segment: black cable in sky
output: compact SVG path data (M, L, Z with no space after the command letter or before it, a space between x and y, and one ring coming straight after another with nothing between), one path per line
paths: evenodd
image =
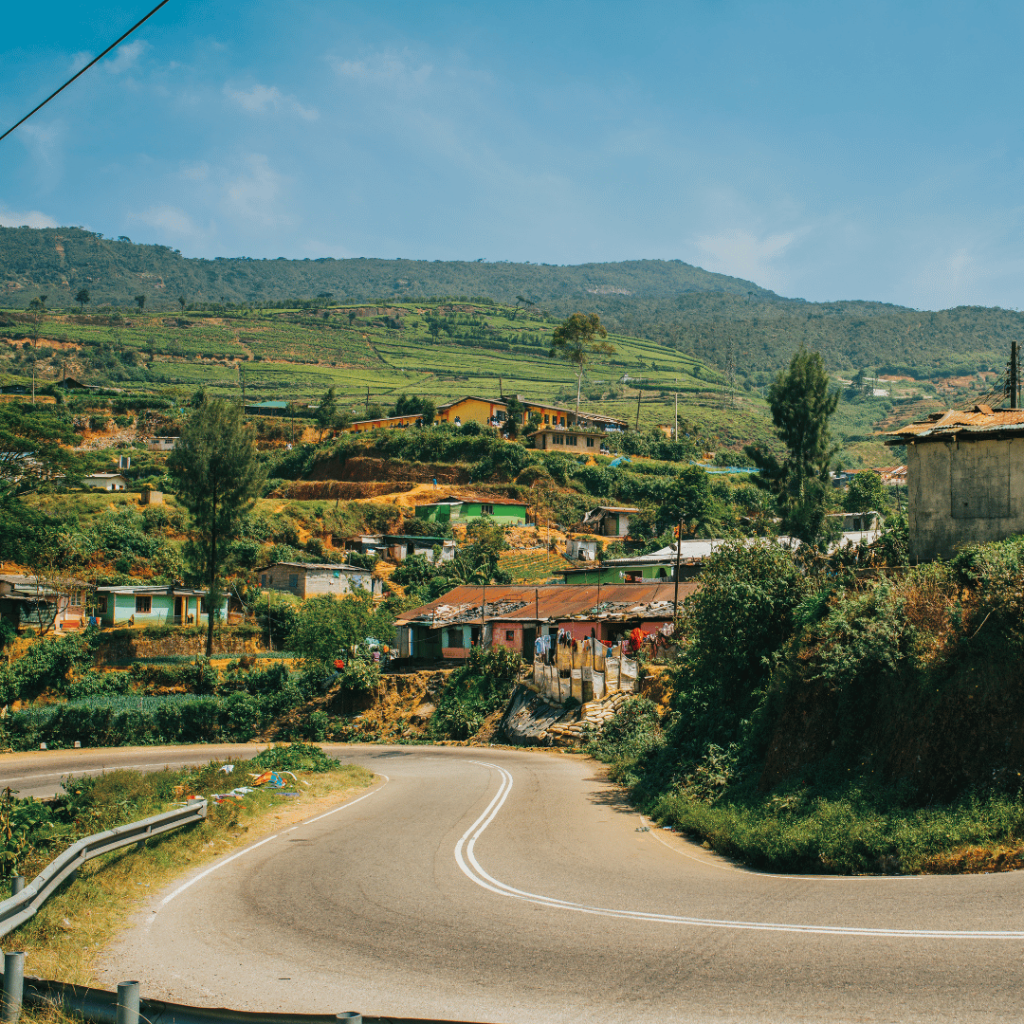
M131 28L37 106L20 120L0 136L0 142L53 99L73 82L123 41L170 0L162 0L159 4Z

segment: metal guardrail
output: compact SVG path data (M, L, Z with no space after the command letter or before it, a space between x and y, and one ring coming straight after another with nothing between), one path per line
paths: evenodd
M199 1008L157 1000L139 999L137 983L121 983L116 993L58 982L27 978L25 982L25 1002L32 1006L57 1008L96 1024L119 1024L126 1019L143 1020L151 1024L333 1024L338 1021L346 1021L352 1024L454 1024L448 1021L391 1017L365 1016L352 1011L326 1015L310 1015L275 1012L261 1013L218 1008ZM133 1018L123 1012L127 1009L138 1012L138 1016Z
M0 1022L18 1022L23 1004L60 1009L95 1024L138 1024L141 1019L153 1024L326 1024L343 1020L352 1024L454 1024L447 1021L386 1017L365 1017L353 1011L329 1015L248 1012L219 1008L204 1008L140 998L138 981L121 982L115 992L24 976L24 952L4 952L0 1003ZM15 893L0 904L0 938L32 918L47 899L88 860L127 846L142 843L147 839L205 819L208 806L206 799L191 802L184 807L83 838L59 855L27 886L21 887L20 875L14 882Z
M86 837L73 844L42 870L32 883L0 903L0 937L4 936L32 918L47 899L54 894L64 881L89 860L126 846L143 842L149 838L205 819L207 812L207 800L193 801L181 808Z

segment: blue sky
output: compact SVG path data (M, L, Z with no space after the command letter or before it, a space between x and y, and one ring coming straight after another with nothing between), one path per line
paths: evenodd
M934 310L960 304L1024 306L1024 77L1020 55L1024 12L1021 4L710 2L405 2L401 0L172 0L152 20L0 146L0 224L81 225L105 234L170 245L190 256L363 256L574 263L644 258L678 259L808 299L867 298ZM0 47L0 119L5 129L146 12L153 3L97 0L6 9Z

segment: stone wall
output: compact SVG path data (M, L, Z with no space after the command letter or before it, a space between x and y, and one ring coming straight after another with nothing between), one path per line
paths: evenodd
M96 656L97 665L126 662L147 658L182 656L191 657L205 653L206 636L184 635L152 640L137 638L118 638L100 642ZM259 652L262 648L259 637L220 636L214 634L213 657L241 655Z

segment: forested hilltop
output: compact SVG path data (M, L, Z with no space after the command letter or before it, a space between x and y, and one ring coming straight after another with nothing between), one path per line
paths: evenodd
M653 340L726 369L731 368L755 384L763 383L803 345L821 352L830 370L849 373L861 369L925 379L963 376L1004 367L1010 341L1024 336L1024 313L996 308L964 307L934 313L867 301L816 303L782 297L751 282L705 271L678 261L649 260L574 266L392 259L255 260L247 258L190 259L165 246L135 244L126 238L115 240L78 228L0 228L0 303L21 308L43 293L51 306L70 306L79 290L87 287L93 304L130 305L138 294L146 296L147 308L168 309L182 306L299 304L300 300L328 300L333 303L395 303L423 297L484 297L561 317L577 310L595 311L612 331Z

